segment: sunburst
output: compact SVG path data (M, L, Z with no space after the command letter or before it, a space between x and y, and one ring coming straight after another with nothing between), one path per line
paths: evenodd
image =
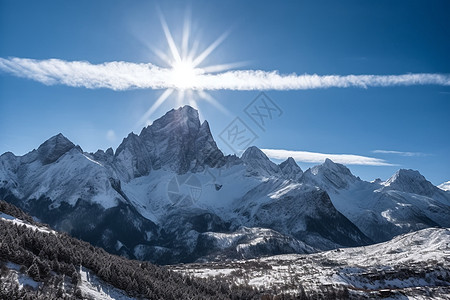
M139 126L143 123L148 124L150 116L167 100L172 98L176 98L176 105L188 104L198 109L198 101L203 100L211 104L223 112L228 113L226 108L221 105L212 95L201 89L196 88L196 83L199 79L199 75L210 74L226 71L243 65L243 63L235 63L200 66L211 53L218 47L219 47L229 34L229 32L225 32L206 48L198 54L198 49L199 41L195 40L191 41L191 20L189 14L187 13L184 21L181 44L177 45L162 13L160 13L160 18L161 24L169 50L169 55L159 49L152 49L155 54L166 64L166 69L169 73L170 86L173 87L165 90L142 117ZM176 93L176 97L171 97Z

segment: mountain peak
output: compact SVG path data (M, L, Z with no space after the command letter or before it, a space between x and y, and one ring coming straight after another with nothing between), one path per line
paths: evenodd
M421 175L419 171L410 169L399 169L396 173L389 178L385 183L386 185L390 185L396 182L408 180L422 181L426 181L425 176Z
M350 183L354 182L359 179L355 177L348 168L341 164L336 163L328 158L321 164L313 167L309 169L305 172L303 177L305 181L312 183L326 189L326 187L330 187L335 189L339 189L348 188Z
M180 107L177 109L172 109L169 111L164 115L157 120L160 120L169 119L172 121L179 121L192 120L200 122L199 121L199 117L198 110L188 105L183 105L185 106Z
M330 159L328 158L326 158L324 162L323 164L322 162L322 166L329 169L336 170L336 171L341 170L348 169L348 168L341 164L336 163Z
M42 144L37 148L38 157L42 162L44 164L48 164L53 162L57 160L64 154L76 146L61 133L60 133L50 138Z
M285 177L289 179L298 180L301 176L304 173L292 157L290 157L280 164L279 165L280 168Z
M327 158L326 158L324 162L324 165L336 165L336 163L334 163L331 159Z
M189 171L197 172L202 171L206 166L213 167L225 164L223 154L218 148L211 134L208 122L200 123L198 111L190 106L186 105L177 109L173 109L169 111L164 115L156 120L150 125L144 128L139 135L129 135L118 148L115 155L117 164L120 166L122 176L126 181L136 177L147 175L152 169L156 170L162 168L169 169L179 174L183 174Z
M351 172L345 165L333 162L331 159L327 158L326 158L323 164L316 166L323 169L327 169L334 172L343 174L344 175L349 175L353 176L353 174Z
M190 106L186 105L176 109L172 109L165 114L161 117L156 120L150 125L144 128L141 132L139 136L145 139L150 138L155 132L163 133L169 135L185 135L185 136L197 134L201 125L200 123L198 111Z
M280 166L283 165L294 165L298 166L294 159L292 157L288 157L285 161L280 164Z
M259 176L270 177L281 172L279 166L272 162L259 148L255 146L251 146L242 154L241 159L247 167L247 174L251 176Z
M394 189L406 192L415 193L420 195L431 196L435 193L435 188L419 171L410 169L400 169L384 183L385 186Z
M244 153L242 154L241 158L244 162L250 160L258 159L269 160L269 158L265 155L263 151L261 151L258 147L254 146L250 146L250 147L246 149Z

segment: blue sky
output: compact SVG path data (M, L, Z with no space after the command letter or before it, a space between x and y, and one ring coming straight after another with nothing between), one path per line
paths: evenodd
M265 93L283 112L267 121L263 130L245 113L245 109L260 93L258 88L242 91L236 89L236 82L226 82L233 87L205 91L227 110L226 114L210 103L195 97L202 119L207 119L219 147L226 153L234 152L219 136L237 116L259 137L252 143L261 148L331 154L348 154L378 159L384 166L348 164L354 174L364 179L387 178L400 168L415 168L436 185L450 179L450 86L446 84L450 70L450 21L448 17L449 1L294 1L290 2L234 1L193 1L188 5L181 1L154 2L150 1L4 1L0 3L0 58L7 63L13 62L16 73L5 67L0 67L0 153L8 151L21 155L37 147L46 139L60 132L87 151L116 147L130 131L140 133L142 117L166 89L142 88L124 89L73 87L59 79L55 82L44 82L25 59L34 59L33 64L46 63L50 59L59 59L62 65L82 61L94 66L108 62L143 63L171 69L152 49L159 49L164 53L171 54L157 8L162 12L176 44L181 44L186 11L190 11L191 21L190 49L194 40L198 42L198 54L225 32L230 34L198 67L239 62L245 62L232 70L247 70L276 71L283 76L288 74L349 75L390 75L421 74L442 75L444 80L432 78L432 84L419 84L411 78L406 85L370 83L366 88L358 86L297 89L277 89L278 79L265 88ZM146 118L151 121L178 105L175 92ZM304 169L314 164L304 159L304 153L298 153L298 163ZM32 70L24 75L24 65ZM264 80L253 74L251 80Z

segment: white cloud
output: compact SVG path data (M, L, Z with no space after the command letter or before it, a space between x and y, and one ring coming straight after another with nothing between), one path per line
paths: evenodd
M114 142L118 139L117 138L116 134L114 130L108 130L106 134L106 139L110 142Z
M355 165L378 166L394 166L394 164L389 163L385 160L376 158L357 155L349 154L329 154L313 152L301 151L296 151L280 149L260 149L270 158L284 160L291 156L295 161L301 162L312 163L320 163L324 162L326 158L328 158L337 163L349 165Z
M419 152L407 152L391 150L373 150L372 153L383 154L393 154L397 155L410 157L417 156L426 156L427 154Z
M180 88L171 69L161 68L150 63L140 64L120 61L110 62L95 65L85 61L66 61L57 59L39 60L12 57L7 59L0 57L0 69L16 76L31 79L48 85L59 84L75 87L96 88L107 88L115 90L142 89L175 89ZM434 74L426 73L395 75L313 75L280 74L276 71L246 70L236 70L213 74L201 73L194 78L190 80L190 88L198 90L299 90L337 87L341 88L352 87L379 87L417 85L435 85L450 86L450 74Z

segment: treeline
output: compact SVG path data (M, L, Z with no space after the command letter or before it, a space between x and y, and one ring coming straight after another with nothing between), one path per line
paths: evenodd
M79 270L81 266L87 268L104 281L126 292L129 296L150 299L261 299L261 292L246 286L236 286L230 287L225 283L212 280L194 278L145 262L131 260L111 254L86 242L71 237L63 232L55 234L38 231L23 225L17 225L7 221L0 221L0 260L4 262L9 261L22 266L20 271L27 274L34 280L41 283L39 291L27 290L18 291L18 287L11 283L2 282L0 297L7 299L25 298L31 294L31 299L82 298L81 292L77 286L79 282ZM17 208L1 200L0 207L4 213L26 220L36 225L42 225L33 221ZM69 278L73 286L72 290L67 290L63 283L64 278ZM7 270L3 263L2 274L6 274Z

